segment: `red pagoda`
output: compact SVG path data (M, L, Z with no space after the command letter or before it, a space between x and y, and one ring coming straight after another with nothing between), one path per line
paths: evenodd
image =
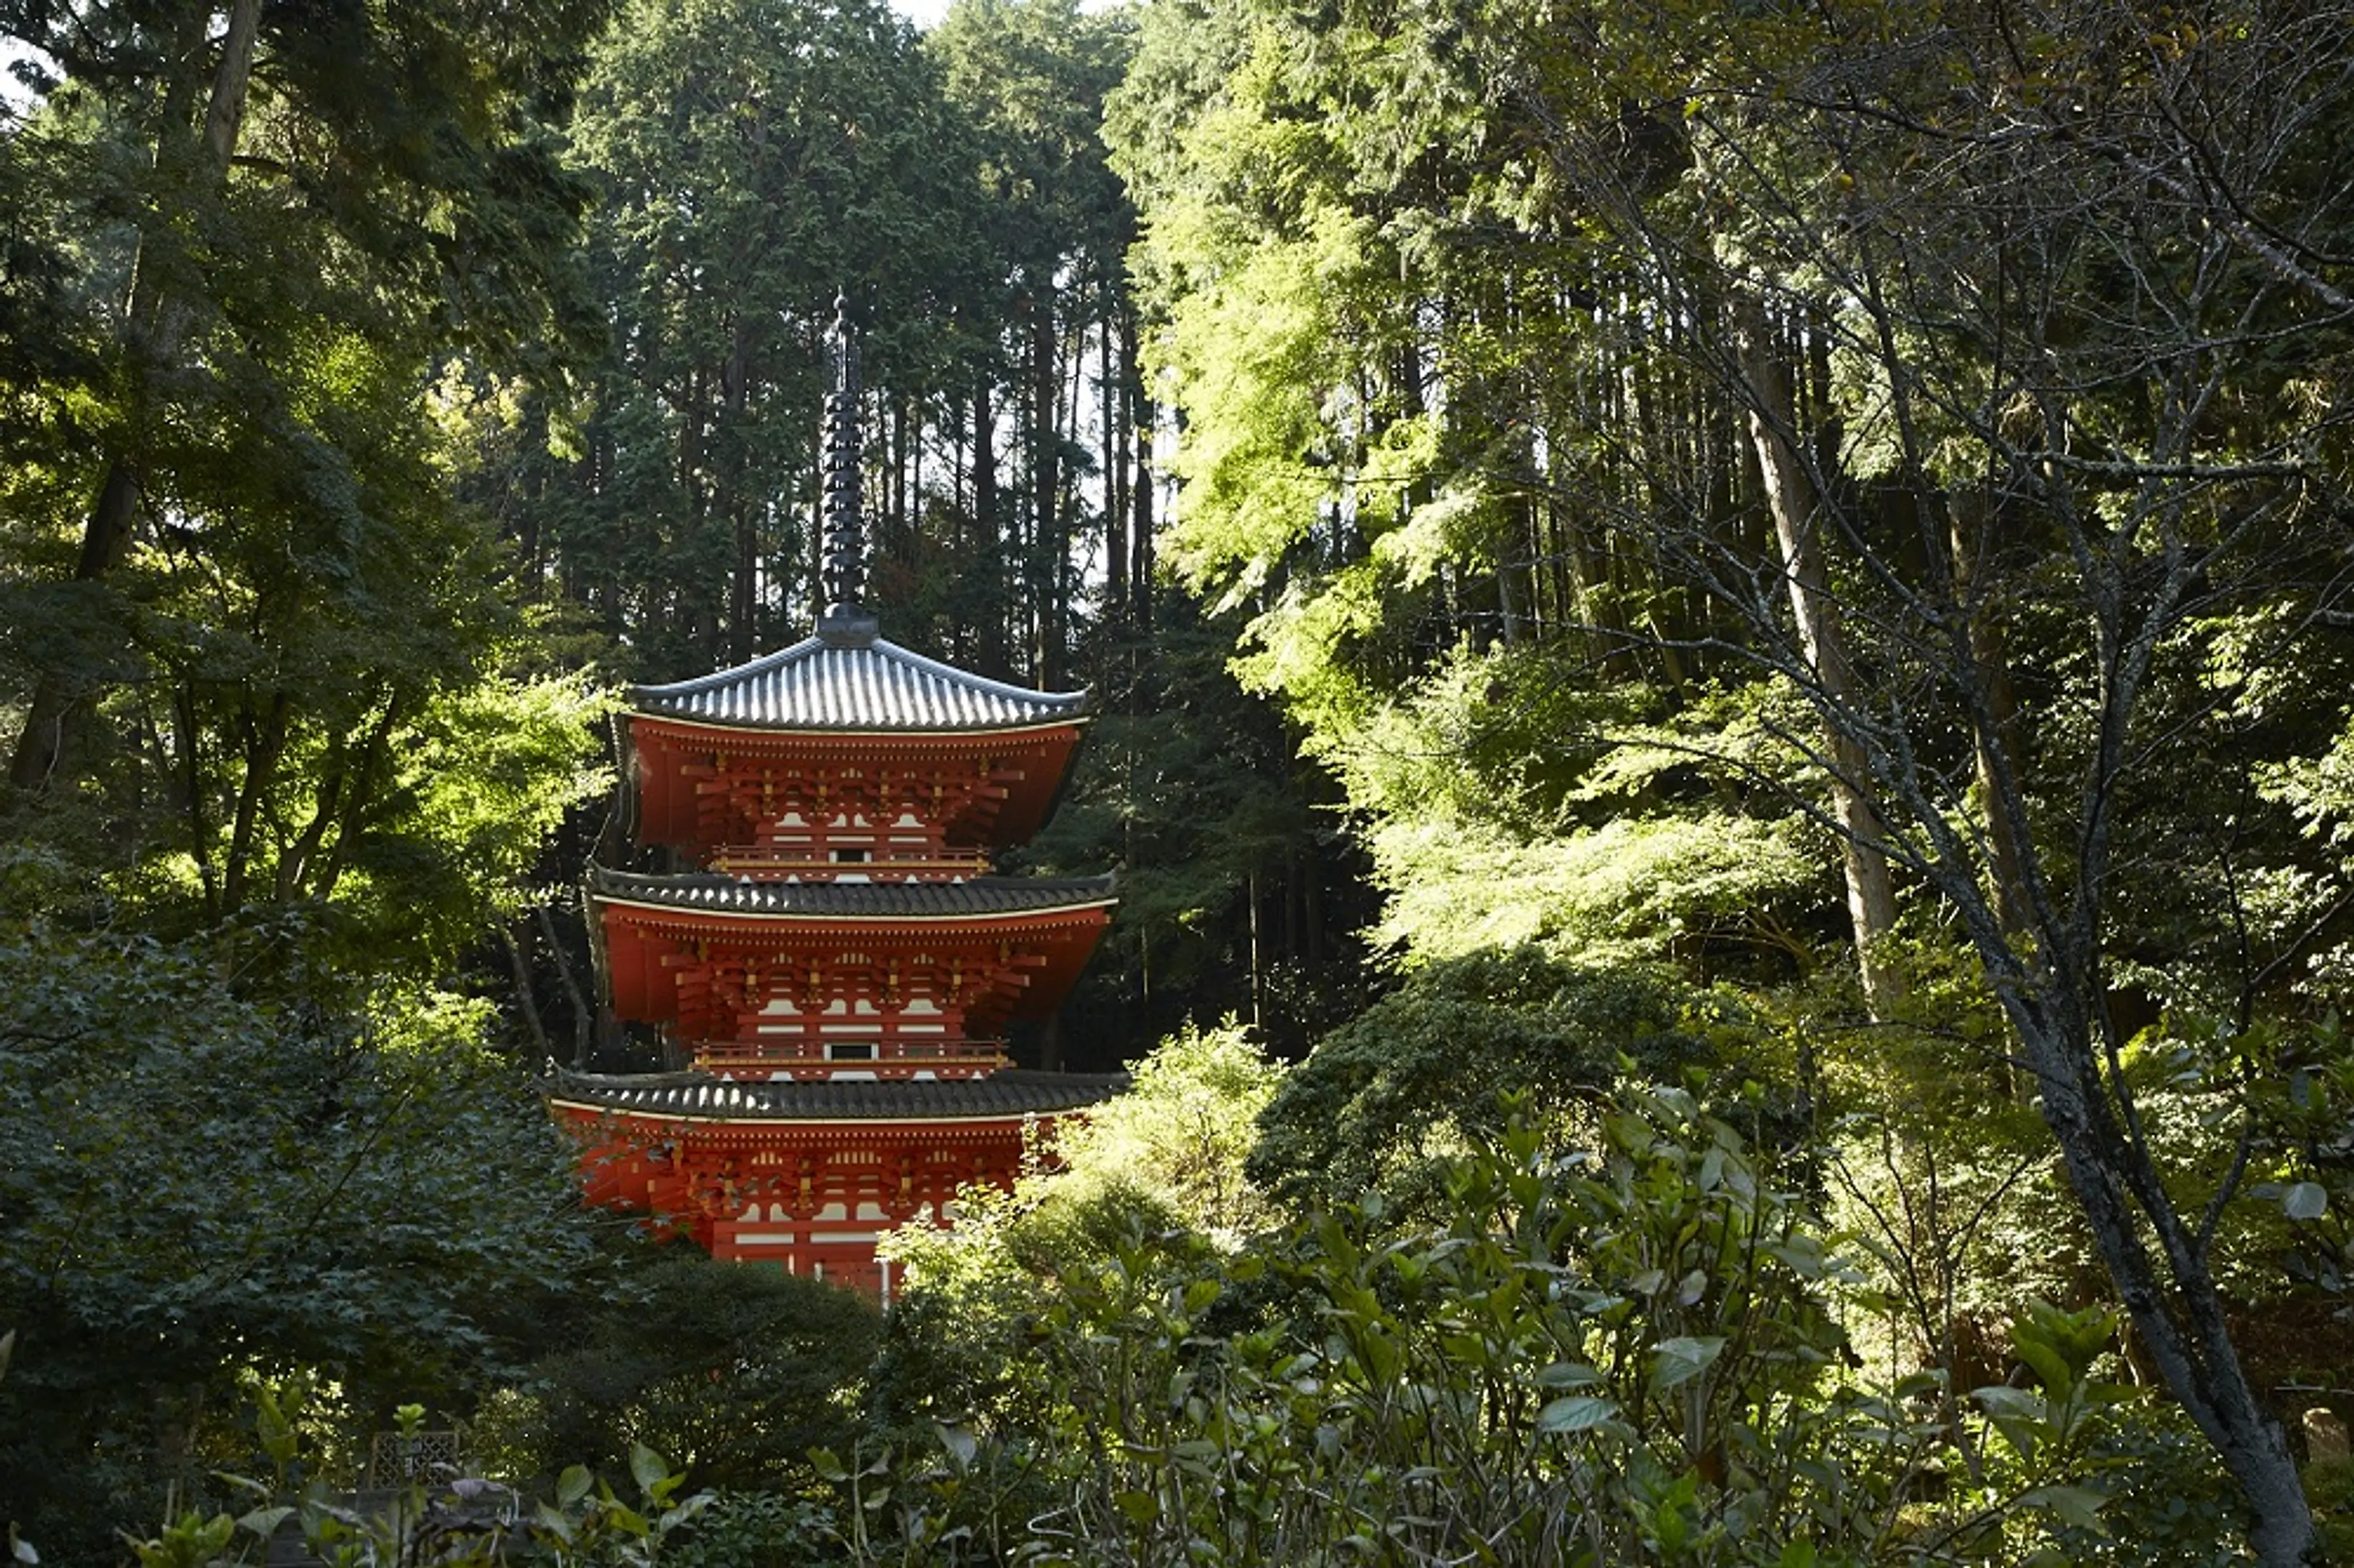
M1087 694L1035 692L971 674L890 644L861 600L864 574L855 344L839 300L823 449L826 606L812 638L741 666L687 682L631 689L621 815L639 851L658 846L694 869L659 874L591 867L590 930L608 1000L620 1018L659 1025L687 1070L635 1075L560 1075L550 1089L553 1111L581 1140L590 1201L645 1211L725 1259L761 1261L868 1290L888 1301L892 1281L875 1251L878 1233L909 1222L949 1223L957 1189L970 1181L1011 1184L1032 1128L1117 1093L1124 1078L1026 1071L1007 1065L1006 1026L1052 1014L1088 959L1114 905L1109 878L1009 878L987 874L991 852L1024 842L1043 823L1087 718Z

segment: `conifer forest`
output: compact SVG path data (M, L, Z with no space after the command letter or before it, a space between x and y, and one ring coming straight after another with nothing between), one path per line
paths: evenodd
M919 26L879 0L0 0L0 1521L15 1564L1067 1565L1071 1568L2354 1564L2354 5L2298 0L961 0ZM892 644L1001 692L1090 694L1084 734L1042 827L984 869L1052 888L1112 873L1118 907L1068 993L1005 1033L1016 1078L1127 1073L1124 1092L1034 1128L1020 1168L884 1236L885 1293L712 1255L673 1213L594 1202L551 1084L690 1081L678 1034L618 1011L595 868L676 873L631 840L633 689L692 681L798 644L839 607L827 399L851 422L864 600Z

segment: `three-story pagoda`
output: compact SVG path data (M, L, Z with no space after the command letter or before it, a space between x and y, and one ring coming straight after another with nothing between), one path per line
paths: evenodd
M590 928L607 998L620 1018L661 1025L693 1065L675 1074L558 1076L549 1096L556 1115L581 1139L590 1200L648 1212L726 1259L762 1261L889 1296L890 1281L875 1251L880 1232L907 1222L948 1223L956 1190L969 1181L1011 1184L1033 1126L1114 1094L1125 1080L1011 1067L1003 1042L1010 1023L1051 1015L1088 959L1114 905L1109 878L1009 878L988 874L991 852L1024 842L1044 822L1087 719L1087 694L1034 692L964 672L889 643L864 606L856 344L839 300L823 449L825 607L810 639L746 664L684 683L631 688L624 728L623 820L637 847L661 846L693 870L659 874L590 868Z

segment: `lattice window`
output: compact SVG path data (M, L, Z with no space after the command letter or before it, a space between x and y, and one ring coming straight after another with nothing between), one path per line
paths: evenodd
M373 1488L442 1482L461 1473L463 1447L461 1434L454 1430L419 1432L410 1436L398 1433L378 1433L372 1441L368 1484Z

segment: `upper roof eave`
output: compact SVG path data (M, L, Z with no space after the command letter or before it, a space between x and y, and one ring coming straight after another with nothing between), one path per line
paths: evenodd
M634 713L727 728L838 733L917 734L1020 729L1071 722L1091 713L1092 689L1064 693L1039 692L965 672L878 638L866 644L846 644L814 636L741 665L687 681L630 686L626 694Z
M1083 729L1098 716L1092 712L1026 724L953 729L912 729L790 727L757 726L720 720L690 718L650 708L624 709L623 720L642 720L690 731L757 738L761 744L789 744L805 738L836 747L843 741L866 741L886 746L915 747L985 743Z

